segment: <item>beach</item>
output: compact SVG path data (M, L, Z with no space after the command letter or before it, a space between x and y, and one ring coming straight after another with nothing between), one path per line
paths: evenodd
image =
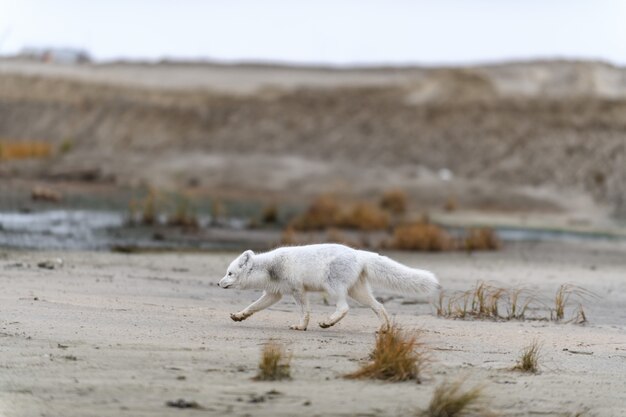
M160 416L183 415L282 416L305 415L342 416L386 416L411 415L426 407L435 388L442 382L464 379L467 387L482 385L491 409L504 416L626 416L626 281L626 245L621 241L575 240L567 242L508 242L500 252L431 254L387 251L386 255L408 265L435 271L446 293L470 289L480 280L532 290L548 310L559 284L572 283L596 294L583 302L588 323L579 324L539 320L454 320L436 316L432 298L375 290L396 323L407 331L418 331L430 359L420 384L345 380L342 375L355 371L372 350L378 321L373 312L352 302L349 314L337 326L323 330L316 324L333 311L320 294L311 294L312 320L306 333L287 329L297 318L296 305L290 297L242 322L235 323L228 317L260 296L259 291L223 290L216 285L237 252L123 254L80 251L63 252L3 250L0 254L0 270L3 289L0 295L0 416ZM270 339L284 344L292 355L290 381L254 382L262 346ZM512 371L521 350L534 340L541 345L538 375ZM180 399L197 402L198 409L175 409L165 404ZM39 268L38 263L59 258L63 261L52 269Z

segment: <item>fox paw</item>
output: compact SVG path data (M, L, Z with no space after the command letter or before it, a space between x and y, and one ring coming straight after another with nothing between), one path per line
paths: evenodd
M324 322L320 322L319 325L322 328L328 328L332 326L333 324L328 323Z
M242 321L249 317L250 316L246 315L239 313L233 313L229 315L232 320L237 322Z
M307 327L298 325L290 325L289 328L290 329L292 330L305 331L307 330Z

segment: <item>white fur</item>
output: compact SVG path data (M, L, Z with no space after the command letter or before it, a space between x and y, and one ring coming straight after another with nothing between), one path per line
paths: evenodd
M372 308L385 326L389 326L389 319L383 306L372 295L370 284L409 293L428 292L441 288L434 274L428 271L408 267L376 253L353 249L339 244L319 244L306 246L284 247L260 254L248 250L235 259L228 268L226 276L221 279L218 285L223 288L260 289L265 291L259 299L238 313L231 314L231 318L236 321L244 320L253 314L272 305L280 300L283 294L291 294L300 308L301 316L299 323L290 327L296 330L306 330L309 320L309 308L306 293L310 291L324 291L336 300L336 311L325 321L318 324L323 328L333 326L346 315L349 309L347 298L349 296L359 302Z

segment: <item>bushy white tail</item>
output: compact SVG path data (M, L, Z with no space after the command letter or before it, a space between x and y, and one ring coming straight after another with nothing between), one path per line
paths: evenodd
M365 270L366 279L369 283L375 286L380 286L388 289L416 293L422 292L427 293L437 290L441 288L437 278L432 272L425 270L411 268L397 262L385 256L372 254L366 257Z

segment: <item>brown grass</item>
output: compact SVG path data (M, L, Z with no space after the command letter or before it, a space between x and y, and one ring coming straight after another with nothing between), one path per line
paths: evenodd
M505 288L478 280L473 289L454 293L449 295L442 291L434 305L436 316L455 319L465 319L469 318L478 319L505 320L543 320L564 321L567 306L574 304L571 309L572 317L568 322L582 324L587 322L587 317L581 301L598 296L583 288L569 284L561 285L557 291L554 302L554 308L550 308L546 303L539 301L535 293L523 288ZM537 310L543 310L548 316L538 316L528 317L527 313L530 309Z
M412 380L420 382L420 377L427 360L423 345L418 339L418 333L409 333L402 331L397 325L392 325L388 329L380 331L377 335L374 349L370 355L371 360L355 372L344 376L350 379L376 379L394 382Z
M325 241L329 243L336 243L348 246L354 248L361 247L361 244L355 240L351 238L341 231L337 229L333 228L327 231Z
M402 190L398 189L394 189L385 192L382 196L379 204L382 209L386 210L395 215L401 215L407 212L408 204L408 198L407 194Z
M329 195L324 195L316 198L304 213L293 220L290 226L294 229L304 231L317 230L321 230L336 226L340 224L342 216L340 205L334 197Z
M454 249L454 243L450 236L440 227L431 223L421 222L399 225L394 229L392 238L389 246L394 249L405 250L432 251L442 251Z
M270 204L266 206L265 206L262 213L261 218L262 222L265 224L275 224L278 222L279 216L278 208L276 204Z
M226 216L226 210L224 205L221 201L217 199L213 199L211 203L211 222L212 224L217 225L222 217Z
M462 243L464 248L468 251L496 250L501 247L501 243L496 234L492 228L472 228L467 231Z
M531 344L525 347L521 352L516 365L512 368L516 370L529 373L537 373L539 369L539 355L541 347L540 343L535 339Z
M160 194L154 189L150 188L145 196L141 199L137 201L134 200L129 203L129 207L131 222L138 222L145 225L152 225L157 223L158 219L158 210L157 206L161 198Z
M389 216L379 208L373 205L362 202L354 205L347 213L342 215L341 222L337 225L347 228L365 231L382 230L388 228L389 224Z
M293 245L297 244L298 241L296 232L293 227L290 226L283 230L281 237L281 242L279 242L283 245Z
M265 345L262 351L257 375L252 379L259 381L275 381L279 380L290 379L290 367L291 355L288 354L284 346L270 339Z
M456 198L452 196L449 196L444 205L444 210L448 212L452 212L458 210L459 207L458 202Z
M191 201L187 196L175 196L176 200L173 212L167 216L167 225L171 226L175 226L193 229L197 229L199 226L199 222Z
M580 324L587 322L587 318L583 308L582 302L591 298L597 298L597 295L590 291L573 284L562 284L557 290L554 300L554 308L551 312L551 319L555 321L562 321L565 319L567 307L573 302L576 306L573 318L570 320Z
M486 408L484 395L482 387L478 386L465 390L462 389L463 381L460 380L455 382L444 382L437 387L434 392L428 408L418 415L425 417L451 417L474 416L488 416L492 413Z
M38 158L48 158L52 153L52 148L50 144L46 142L36 141L10 141L2 140L0 143L0 160L12 160Z
M442 290L435 305L436 314L441 317L460 319L470 318L500 320L523 320L529 307L536 299L532 293L524 289L516 288L509 289L490 284L483 281L478 281L472 290L465 291L448 296ZM506 306L506 313L502 312Z
M512 320L524 320L526 316L526 313L529 307L536 299L535 295L529 291L523 288L513 288L507 291L508 301L508 306L507 319Z

